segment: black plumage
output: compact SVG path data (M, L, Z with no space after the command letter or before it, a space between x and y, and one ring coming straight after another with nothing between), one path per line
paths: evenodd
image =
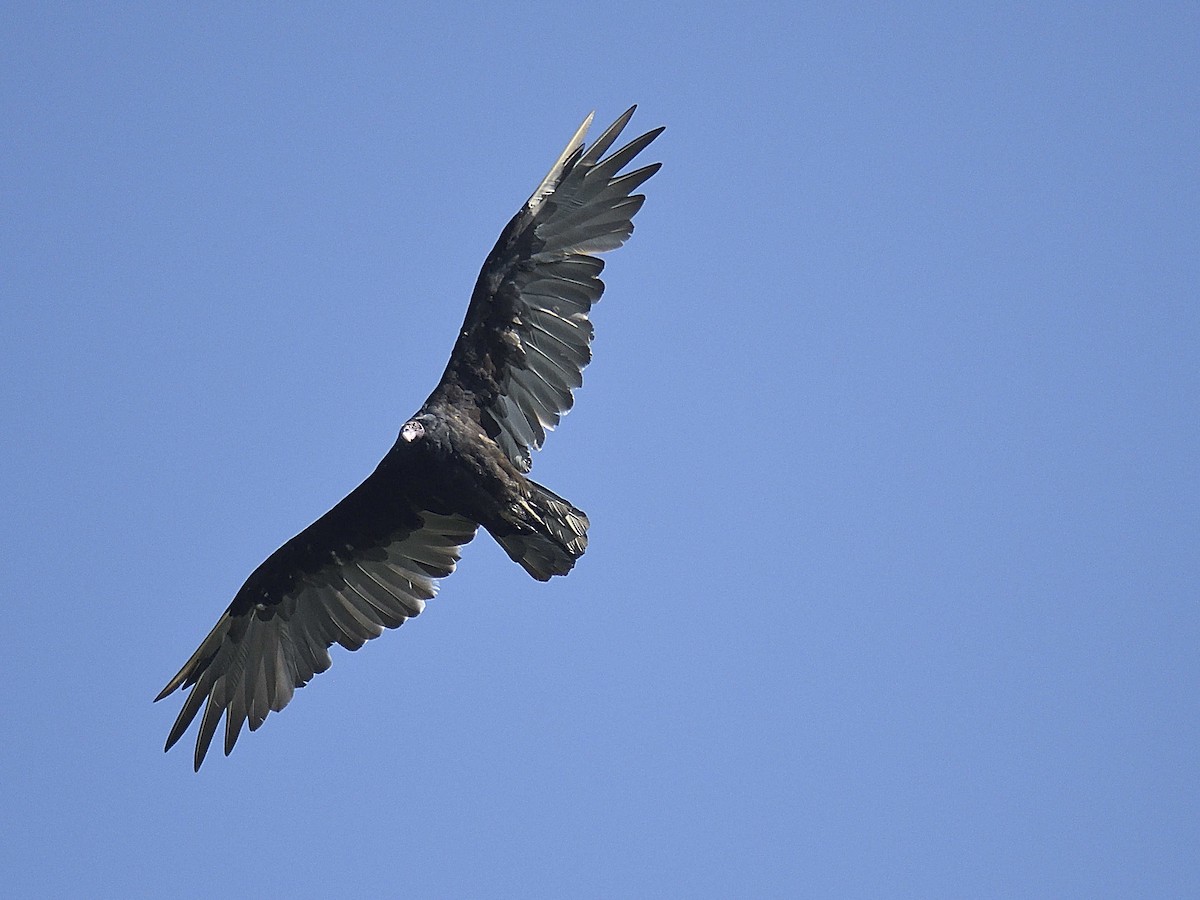
M633 192L658 170L660 163L619 174L662 130L654 129L605 157L634 112L632 107L586 149L584 143L590 115L537 189L508 224L480 271L464 322L442 378L421 409L401 429L397 441L369 477L326 514L274 552L250 575L210 634L157 698L191 687L167 740L168 751L200 714L193 764L198 771L223 716L227 755L245 724L255 731L270 712L282 710L299 687L330 666L329 649L335 642L351 650L420 613L436 592L436 580L453 572L461 550L481 525L538 581L568 573L587 547L588 518L581 510L526 477L532 456L571 405L590 355L590 309L603 293L601 253L620 247L633 231L632 218L645 200Z

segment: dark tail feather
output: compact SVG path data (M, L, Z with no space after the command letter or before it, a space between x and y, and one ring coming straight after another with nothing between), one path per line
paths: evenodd
M566 575L586 549L589 521L586 514L544 487L530 481L531 496L513 513L518 530L514 533L495 537L508 555L536 579L546 582L552 575Z

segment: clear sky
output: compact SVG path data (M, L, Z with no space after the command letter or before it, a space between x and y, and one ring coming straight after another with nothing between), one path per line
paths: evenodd
M0 532L6 639L0 674L1 873L9 896L1130 897L1200 896L1200 308L1200 7L1181 4L698 4L476 4L7 4L0 48ZM197 776L187 747L161 753L180 698L149 702L211 627L248 572L366 476L440 376L482 258L590 109L605 123L638 101L632 132L667 125L646 159L663 161L630 244L609 258L592 364L574 410L535 461L534 476L590 513L592 545L570 577L538 585L481 535L421 618L335 663L226 759L215 751Z

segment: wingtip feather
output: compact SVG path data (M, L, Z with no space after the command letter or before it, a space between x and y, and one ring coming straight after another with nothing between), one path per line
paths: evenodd
M586 134L596 114L592 111L585 118L568 143L566 147L537 188L530 197L526 204L529 209L534 210L545 197L551 193L561 179L566 168L570 163L582 150Z
M583 165L594 165L617 139L629 122L637 108L635 104L619 117L597 138L593 142L581 160Z

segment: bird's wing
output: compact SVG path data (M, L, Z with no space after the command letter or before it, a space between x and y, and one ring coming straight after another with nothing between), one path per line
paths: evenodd
M465 518L416 509L402 502L381 503L382 490L369 478L337 506L274 553L250 577L212 631L155 700L162 699L180 687L191 689L167 739L166 750L177 742L203 708L193 762L198 771L223 715L226 721L224 748L228 756L248 719L251 732L259 727L270 711L282 711L295 691L332 664L327 648L338 643L350 650L419 614L438 589L435 580L453 572L462 546L473 538L478 526Z
M589 115L541 184L504 230L480 272L464 322L442 380L425 405L474 403L481 425L523 472L531 468L530 450L542 447L547 429L553 429L573 403L572 391L582 384L582 370L590 360L592 328L588 313L603 291L601 253L620 247L633 231L632 218L646 198L633 192L660 168L658 162L620 176L619 172L664 130L649 131L602 159L635 112L632 107L585 150L584 136L593 117Z

